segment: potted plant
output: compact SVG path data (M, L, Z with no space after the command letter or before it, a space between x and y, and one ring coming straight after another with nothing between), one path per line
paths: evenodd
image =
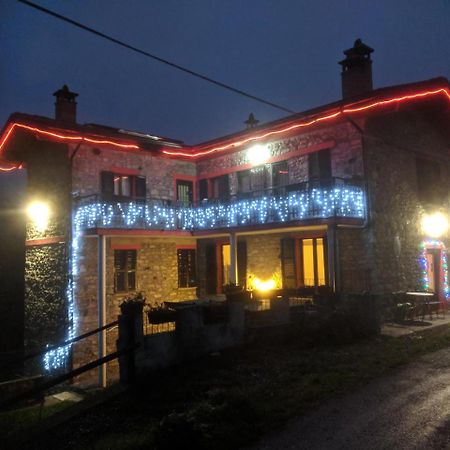
M153 305L148 307L147 312L147 316L150 324L160 324L170 322L174 322L176 318L176 309L169 308L164 305Z
M223 289L226 297L227 301L249 301L251 297L250 296L250 292L246 290L243 286L236 285L232 283L228 283L230 284L225 285Z
M139 292L132 296L126 297L120 305L121 315L133 315L142 314L143 308L146 300L142 292Z

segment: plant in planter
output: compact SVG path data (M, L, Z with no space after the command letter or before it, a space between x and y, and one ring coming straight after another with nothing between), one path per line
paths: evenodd
M162 304L157 304L148 307L146 311L147 313L148 320L150 324L160 324L170 322L174 322L176 318L177 313L175 309L169 308Z
M126 297L120 305L121 315L127 315L142 314L143 309L146 300L142 292L139 292L132 296Z
M227 300L230 301L249 301L251 297L250 296L250 292L245 290L246 289L242 286L236 285L232 283L228 283L230 284L225 285L223 289L224 292Z

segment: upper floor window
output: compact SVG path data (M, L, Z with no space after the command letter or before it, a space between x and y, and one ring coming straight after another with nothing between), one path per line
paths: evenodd
M439 203L441 194L441 168L439 163L425 158L417 157L416 162L417 182L418 196L420 201L426 203Z
M238 193L248 193L257 191L261 191L267 188L267 170L265 165L253 168L249 170L243 171L238 172Z
M124 174L107 171L103 171L101 174L101 191L103 196L113 198L115 197L120 198L146 198L146 178L142 176Z
M285 186L289 184L289 170L287 161L283 161L272 164L272 187L280 187Z
M191 287L195 287L197 283L196 274L196 249L177 249L178 273L178 285L180 288Z
M114 288L115 292L127 292L136 290L136 272L137 250L114 250Z
M314 186L326 186L330 184L332 180L331 154L330 149L326 149L315 152L309 154L308 157L309 179L310 183Z

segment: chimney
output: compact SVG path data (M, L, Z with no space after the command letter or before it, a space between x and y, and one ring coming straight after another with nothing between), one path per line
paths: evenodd
M342 71L341 75L342 79L342 95L344 99L350 98L362 94L366 93L371 91L373 87L372 82L372 61L370 55L374 50L362 42L360 38L355 41L353 48L344 51L346 58L338 63L342 65Z
M76 123L76 103L75 99L79 94L70 91L67 85L65 85L53 94L56 98L55 107L55 119L58 121Z

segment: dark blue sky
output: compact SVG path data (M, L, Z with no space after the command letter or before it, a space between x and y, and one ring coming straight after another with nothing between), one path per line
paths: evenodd
M340 98L340 67L337 62L358 36L374 49L374 86L378 87L415 81L440 76L450 77L450 0L318 0L314 1L274 0L216 0L151 0L91 0L35 0L40 4L157 55L297 111L308 109ZM1 0L0 47L2 66L0 73L0 121L3 126L10 113L16 111L53 116L54 98L51 94L65 83L78 94L78 118L81 123L97 123L153 133L196 143L242 129L250 111L263 122L282 117L284 113L223 90L107 42L12 0Z

